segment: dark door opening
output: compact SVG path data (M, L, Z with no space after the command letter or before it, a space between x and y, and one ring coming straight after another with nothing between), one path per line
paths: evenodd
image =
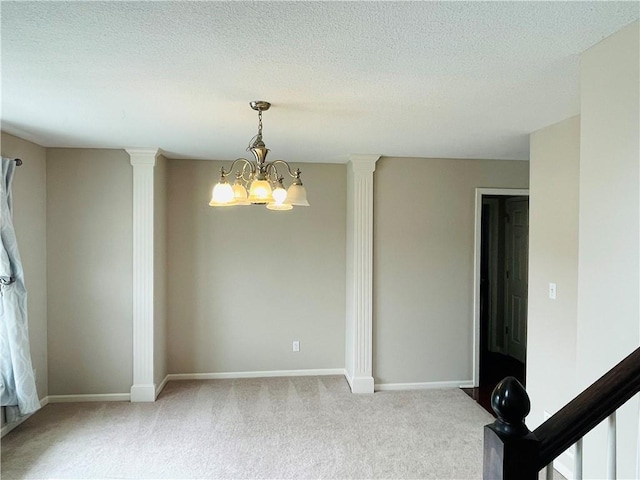
M529 199L525 196L483 195L482 200L480 261L480 314L479 387L464 390L483 406L489 413L494 414L490 404L491 393L499 381L508 376L515 376L524 386L526 367L527 296L528 262L528 221Z

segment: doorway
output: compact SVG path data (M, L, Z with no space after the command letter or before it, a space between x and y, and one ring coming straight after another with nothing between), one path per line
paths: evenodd
M506 376L514 376L524 385L526 380L527 293L528 287L528 235L529 199L527 190L499 189L476 189L476 234L474 320L474 388L466 391L491 413L490 396L496 384Z

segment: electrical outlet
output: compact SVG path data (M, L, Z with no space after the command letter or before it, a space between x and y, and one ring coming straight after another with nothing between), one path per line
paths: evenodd
M300 342L298 341L293 341L293 352L299 352L300 350Z
M556 299L557 291L557 287L555 283L549 283L549 298L554 300Z

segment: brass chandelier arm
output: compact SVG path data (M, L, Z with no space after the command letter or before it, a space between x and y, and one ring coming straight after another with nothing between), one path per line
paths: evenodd
M221 169L221 176L226 177L233 173L235 167L238 162L244 162L241 172L241 177L246 180L244 176L245 168L249 166L250 174L255 174L257 171L259 166L252 162L244 158L235 159L227 171L223 166ZM301 173L299 169L294 172L286 161L282 160L277 160L266 163L263 168L267 175L268 176L274 173L277 180L278 172L276 164L283 164L287 169L287 171L291 178L299 178Z
M241 179L245 185L249 185L251 179L255 172L253 168L253 164L247 160L242 166L242 169L237 172L236 175L237 179Z
M221 172L222 176L226 177L232 173L235 167L238 162L244 162L242 169L244 179L244 173L245 167L249 166L251 175L252 173L253 175L256 171L254 164L248 160L244 158L239 158L234 160L230 167L228 171L224 169L224 167L221 168Z
M291 168L289 164L286 161L282 160L274 160L267 165L267 169L268 168L272 166L276 172L276 176L277 174L277 169L274 165L278 163L284 164L287 168L289 175L293 178L298 178L300 174L299 169L298 171L294 173Z

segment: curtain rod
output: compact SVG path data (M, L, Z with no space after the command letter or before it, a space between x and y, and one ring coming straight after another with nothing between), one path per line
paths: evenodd
M16 164L16 166L20 166L24 163L23 162L21 159L18 158L14 159L14 160Z

